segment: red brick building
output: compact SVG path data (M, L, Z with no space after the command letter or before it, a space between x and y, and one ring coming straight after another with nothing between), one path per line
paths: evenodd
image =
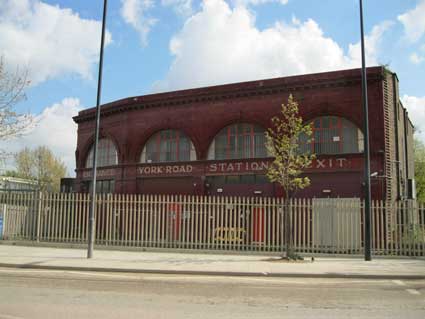
M313 125L313 142L307 146L318 158L306 172L311 180L311 186L297 193L296 197L363 197L363 117L361 97L361 69L348 70L271 79L132 97L102 105L99 150L98 191L122 193L217 195L244 195L279 196L283 192L278 186L268 182L264 174L270 160L264 146L264 132L271 122L271 118L279 113L281 104L287 101L289 94L293 94L299 105L302 118ZM368 84L369 104L372 198L392 200L409 197L412 192L414 174L413 159L413 127L399 99L397 75L382 67L368 68ZM92 152L95 120L95 107L80 112L74 119L78 126L78 138L76 154L77 191L88 191L90 185Z

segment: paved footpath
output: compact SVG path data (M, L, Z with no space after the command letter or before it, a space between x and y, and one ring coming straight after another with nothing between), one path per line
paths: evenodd
M86 259L86 249L54 248L46 247L9 245L4 243L0 245L0 267L43 269L50 269L117 272L210 275L237 276L303 277L336 278L364 278L387 279L425 279L425 258L375 258L367 263L362 257L342 258L324 257L316 258L312 263L308 257L305 262L290 263L282 261L276 257L256 255L242 255L187 253L120 251L95 249L93 259Z

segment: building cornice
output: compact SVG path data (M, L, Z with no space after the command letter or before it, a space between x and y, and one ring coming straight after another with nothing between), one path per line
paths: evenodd
M290 93L296 94L301 91L313 89L319 89L352 86L361 82L361 78L360 69L347 70L313 74L277 78L230 84L185 90L147 95L127 98L102 105L101 112L102 117L110 116L119 113L135 110L141 110L160 107L176 107L194 104L215 102L235 99L248 98L272 95ZM91 121L95 119L95 108L91 108L83 111L73 118L76 123ZM368 82L382 81L383 77L384 67L373 67L368 69Z

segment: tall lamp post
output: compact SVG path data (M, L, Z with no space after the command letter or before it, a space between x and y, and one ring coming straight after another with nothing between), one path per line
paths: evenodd
M96 191L97 169L97 149L99 137L100 113L100 105L101 91L102 81L103 59L104 42L105 34L105 29L107 9L107 0L104 0L103 11L102 28L101 39L100 56L98 78L97 98L96 107L95 139L93 149L92 176L91 198L91 202L89 214L88 250L87 254L87 258L93 258L93 250L95 235L95 220L96 198Z
M364 28L363 23L363 5L362 0L360 0L360 15L361 37L361 47L362 69L362 100L364 116L364 143L365 165L364 169L365 177L365 215L364 226L365 224L364 233L364 245L365 261L371 261L371 209L370 205L371 197L370 174L370 161L369 138L368 102L367 83L367 78L365 62Z

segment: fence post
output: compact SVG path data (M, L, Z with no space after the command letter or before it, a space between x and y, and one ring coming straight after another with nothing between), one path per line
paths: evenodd
M38 200L37 211L37 222L36 237L36 241L38 242L40 241L40 237L41 219L42 201L42 192L39 192Z
M7 204L0 204L1 206L1 211L0 215L2 214L3 219L2 223L2 227L0 235L0 239L5 239L7 236L6 230L7 220Z

